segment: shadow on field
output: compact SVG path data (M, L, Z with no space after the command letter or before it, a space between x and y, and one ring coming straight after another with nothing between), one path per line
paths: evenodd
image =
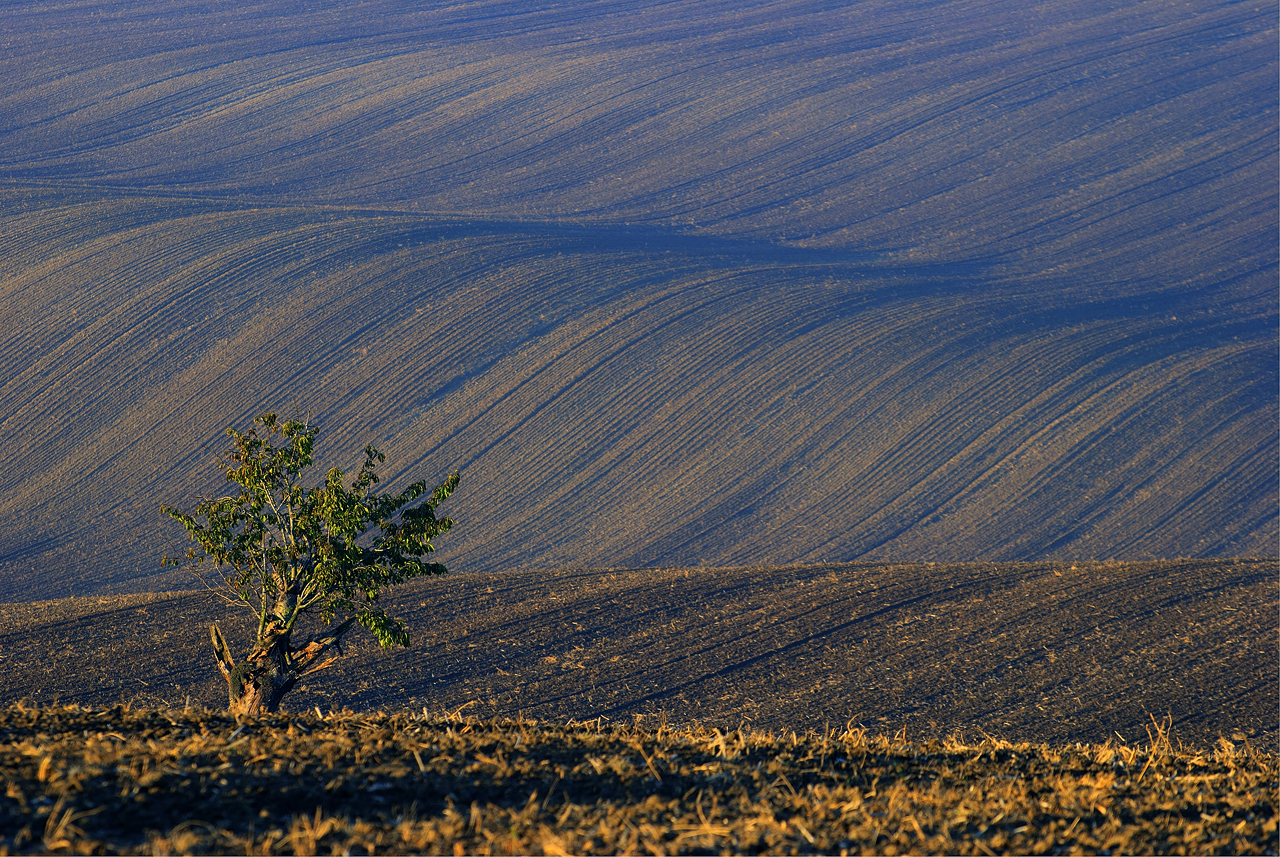
M850 723L922 734L989 734L1038 741L1142 740L1152 717L1171 717L1174 740L1208 742L1233 734L1263 748L1276 744L1277 667L1275 562L1256 560L1186 560L1136 563L848 565L771 568L521 571L441 577L405 587L392 601L392 613L406 618L414 641L411 649L382 653L367 634L355 638L337 665L285 699L287 709L463 710L468 715L641 722L664 712L671 721L803 731ZM0 605L0 705L24 699L100 706L123 700L148 705L225 705L226 685L213 667L207 625L218 619L235 648L247 647L251 634L247 611L236 612L205 593L173 593Z

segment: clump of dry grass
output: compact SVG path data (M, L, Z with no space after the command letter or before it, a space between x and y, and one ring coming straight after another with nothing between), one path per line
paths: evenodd
M0 763L8 789L0 808L0 853L440 853L451 854L706 853L1275 853L1277 842L1277 757L1224 739L1216 748L1185 748L1171 743L1167 725L1154 723L1147 746L1014 744L984 736L981 741L872 735L859 727L804 735L667 726L612 726L601 721L564 725L406 714L275 715L239 720L212 712L18 707L0 712Z

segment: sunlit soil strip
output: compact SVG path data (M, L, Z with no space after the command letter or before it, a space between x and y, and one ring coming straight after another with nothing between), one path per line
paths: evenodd
M555 726L524 720L494 722L453 716L350 714L277 716L241 721L211 712L18 707L0 713L0 762L8 789L0 808L0 853L58 852L227 853L830 853L1275 853L1277 826L1277 756L1224 738L1212 749L1185 747L1154 721L1147 746L1014 744L984 736L982 741L873 735L857 727L806 735L594 723Z

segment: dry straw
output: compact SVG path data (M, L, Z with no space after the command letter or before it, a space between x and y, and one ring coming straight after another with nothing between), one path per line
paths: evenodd
M486 721L462 715L330 713L236 719L213 712L17 707L0 712L6 796L0 823L0 852L329 854L333 853L554 854L623 853L1275 853L1277 832L1277 756L1225 738L1214 748L1185 748L1171 738L1169 722L1152 721L1148 745L1035 745L984 737L978 741L875 735L854 727L801 735L672 725L659 718L652 728L595 721L555 726L527 720Z

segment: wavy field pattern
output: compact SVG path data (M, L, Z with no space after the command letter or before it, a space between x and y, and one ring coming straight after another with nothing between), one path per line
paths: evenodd
M1276 382L1268 318L1194 295L1163 298L1159 314L1142 309L1142 297L1059 306L976 272L947 274L831 255L818 262L772 259L753 244L643 252L636 234L531 234L419 217L143 199L38 205L4 219L5 233L28 241L7 253L0 429L10 439L1 456L3 553L13 594L76 581L76 589L148 576L163 546L181 547L162 526L155 506L218 490L210 460L226 424L242 425L266 406L310 414L324 430L322 451L345 467L369 439L384 449L402 479L462 468L465 489L452 508L461 525L442 545L446 560L463 569L566 565L719 564L914 557L935 559L1246 553L1265 550L1274 528L1274 447L1269 406Z
M322 428L322 453L345 467L369 440L383 448L398 480L463 471L442 559L460 570L561 566L709 565L847 561L1274 555L1277 550L1277 70L1274 10L1236 2L1053 3L885 2L638 3L624 0L543 9L524 2L484 2L407 11L395 3L169 8L138 2L8 6L0 34L0 600L172 585L157 560L181 547L155 510L217 489L210 463L223 429L266 409L310 414Z
M1055 3L867 0L840 8L804 1L661 3L625 0L547 8L506 0L407 11L398 3L333 4L324 12L288 5L167 9L159 19L145 2L11 7L0 86L0 176L118 184L512 217L660 223L757 238L945 257L1001 258L1151 276L1153 258L1171 266L1193 244L1202 270L1256 258L1257 216L1274 217L1276 189L1276 27L1272 8L1237 2Z

